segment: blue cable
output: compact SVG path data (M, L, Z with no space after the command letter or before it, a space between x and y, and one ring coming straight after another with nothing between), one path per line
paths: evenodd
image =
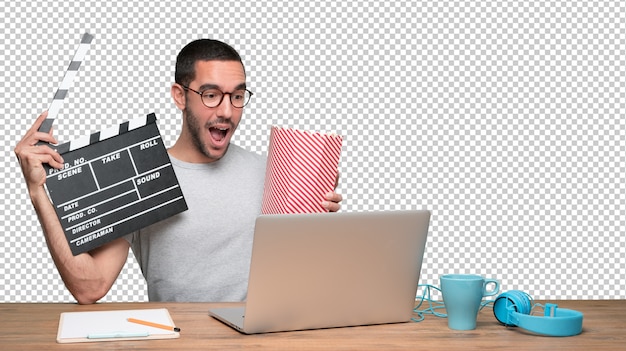
M415 297L417 302L419 298L419 302L414 309L414 311L418 316L418 318L412 318L412 321L416 322L420 322L424 320L426 314L433 315L437 317L446 318L447 314L442 313L435 311L438 309L444 309L445 307L443 301L436 301L431 298L431 289L441 292L441 291L438 287L428 284L419 284L417 288L421 287L424 288L421 297ZM420 309L424 302L428 302L428 308Z

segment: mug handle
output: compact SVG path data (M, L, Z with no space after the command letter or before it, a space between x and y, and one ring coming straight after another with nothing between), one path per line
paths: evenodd
M483 291L483 296L492 296L497 294L500 290L500 283L498 280L494 279L486 279L484 280ZM492 290L487 290L487 285L490 285L488 284L492 284L494 285Z

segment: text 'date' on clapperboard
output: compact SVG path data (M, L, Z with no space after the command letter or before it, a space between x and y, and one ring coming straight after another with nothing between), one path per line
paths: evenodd
M89 142L86 146L79 140L57 146L57 150L64 158L65 166L61 171L48 167L46 186L72 251L74 255L93 249L110 241L186 210L187 206L156 123L156 116L152 113L145 118L133 120L112 128L89 136Z
M187 206L156 123L156 115L152 113L145 117L132 120L80 139L53 147L62 155L65 165L59 170L46 166L47 177L46 187L64 231L73 255L88 251L120 237L186 210ZM39 132L49 132L93 39L93 35L85 33L60 85L48 110L48 116L39 128Z

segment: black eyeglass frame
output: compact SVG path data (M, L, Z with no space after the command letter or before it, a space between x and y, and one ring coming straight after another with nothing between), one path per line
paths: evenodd
M232 92L224 92L218 89L209 89L201 92L193 89L185 85L179 84L186 90L188 90L200 95L202 103L209 108L214 108L220 106L223 101L225 95L228 94L229 96L229 100L231 104L234 108L242 108L248 105L254 93L247 89L242 89L249 94L248 100L243 102L245 103L240 107L235 105L232 100ZM209 90L214 91L218 91L221 93L221 97L218 103L214 106L210 106L206 104L203 98L203 94Z

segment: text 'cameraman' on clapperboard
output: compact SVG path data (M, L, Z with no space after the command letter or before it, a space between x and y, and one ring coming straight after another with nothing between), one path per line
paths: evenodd
M73 254L77 255L95 248L120 237L186 210L187 206L156 123L156 115L152 113L144 117L135 119L71 142L53 146L63 157L66 166L59 170L46 166L47 177L46 187L60 221ZM59 110L93 38L91 34L85 33L48 110L48 116L38 131L49 132Z

